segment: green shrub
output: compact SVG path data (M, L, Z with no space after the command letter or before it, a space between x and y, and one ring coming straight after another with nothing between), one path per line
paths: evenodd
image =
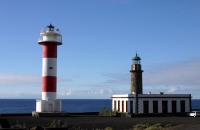
M112 127L107 127L103 130L112 130Z
M112 111L112 116L116 116L119 117L120 115L121 114L117 111Z
M158 124L154 124L145 129L146 130L161 130L163 127L161 123L156 123Z
M155 126L151 126L145 129L146 130L162 130L164 128Z
M112 116L112 110L111 110L108 108L104 107L104 109L103 107L99 113L99 116Z
M58 128L67 127L67 123L64 122L60 120L53 120L48 127L53 128Z
M164 130L164 128L167 128L172 126L169 124L164 125L160 123L152 124L144 123L146 124L138 124L134 126L133 130Z
M133 130L143 130L147 128L148 126L149 128L149 124L139 124L135 125Z

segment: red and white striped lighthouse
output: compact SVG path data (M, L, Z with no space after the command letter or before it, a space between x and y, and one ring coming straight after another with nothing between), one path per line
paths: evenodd
M40 33L41 37L39 41L37 42L41 45L42 45L43 50L42 67L42 100L37 100L36 103L36 112L61 112L61 101L57 99L56 99L57 79L57 46L62 44L62 37L58 29L57 29L52 25L51 24L48 26Z

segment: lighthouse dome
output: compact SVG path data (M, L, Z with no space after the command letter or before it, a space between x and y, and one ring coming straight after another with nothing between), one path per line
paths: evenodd
M131 58L133 59L131 60L138 61L142 59L138 56L137 52L135 56L136 57Z
M140 62L141 58L139 57L137 53L136 53L135 57L132 58L133 62L133 64L140 64Z

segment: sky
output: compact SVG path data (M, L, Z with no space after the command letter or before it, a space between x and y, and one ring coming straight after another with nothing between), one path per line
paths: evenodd
M63 39L63 45L58 47L58 86L57 90L58 98L67 99L109 99L112 94L122 94L130 93L130 75L129 71L132 63L131 59L137 51L142 60L143 78L143 85L144 93L157 93L161 92L168 93L181 93L192 94L192 98L200 98L200 14L200 1L198 0L93 0L16 0L1 0L0 3L0 60L0 99L12 98L38 99L41 98L41 80L42 58L42 48L37 42L40 36L39 33L44 27L51 23L60 29Z

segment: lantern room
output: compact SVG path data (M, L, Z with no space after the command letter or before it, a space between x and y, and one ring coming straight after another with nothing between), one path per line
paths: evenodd
M38 42L40 43L38 44L43 44L45 42L53 42L55 43L56 41L57 45L61 45L62 43L62 35L60 33L58 28L56 28L51 24L49 25L43 29L43 30L40 34L40 38Z
M137 53L136 54L134 58L132 58L133 62L133 64L140 64L140 62L141 58L139 57Z

